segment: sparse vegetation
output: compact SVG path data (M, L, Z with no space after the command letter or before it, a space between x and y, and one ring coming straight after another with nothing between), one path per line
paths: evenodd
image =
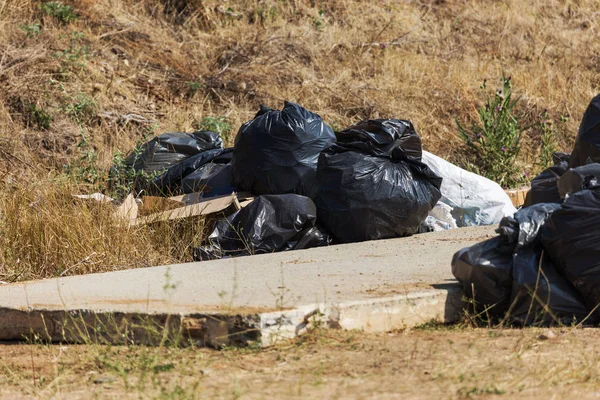
M461 124L457 122L458 127L461 137L473 153L472 161L467 162L467 167L477 173L491 179L508 188L519 186L526 182L526 176L524 171L520 170L517 164L521 150L521 139L524 133L531 126L523 126L519 116L514 112L520 98L513 98L511 77L502 76L501 81L501 86L492 96L488 95L484 105L478 108L479 121L473 123L470 130L465 129ZM487 90L487 81L483 81L481 88Z
M225 116L213 117L209 116L205 116L199 121L195 125L195 129L201 130L212 131L218 133L222 137L225 142L230 143L232 138L231 139L231 134L233 129Z
M55 18L60 21L64 23L68 23L76 20L79 17L71 5L65 5L59 1L52 1L41 4L41 10L47 15Z
M569 329L555 330L556 339L541 339L545 331L539 329L513 330L464 329L449 331L425 331L395 332L376 335L357 332L324 331L311 333L295 341L282 343L267 349L225 349L221 352L207 349L183 348L168 344L152 347L130 345L119 346L90 343L86 345L3 345L0 363L3 379L0 395L9 398L23 396L64 399L110 398L117 397L173 399L232 398L260 398L266 393L275 398L471 398L505 397L510 398L587 398L600 387L597 356L598 348L595 330Z
M19 27L26 33L27 37L31 38L41 33L41 25L38 23L31 23L33 24L25 25L20 25Z

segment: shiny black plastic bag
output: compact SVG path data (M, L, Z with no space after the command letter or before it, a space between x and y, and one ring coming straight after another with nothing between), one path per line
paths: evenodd
M422 143L411 122L407 120L389 119L376 119L374 120L364 120L346 129L338 134L345 143L352 142L358 147L362 146L363 150L371 154L376 154L392 156L393 153L396 152L407 158L421 162L422 154Z
M559 274L551 259L545 254L541 244L541 231L553 213L560 209L559 204L539 204L519 210L514 216L503 219L498 230L499 236L459 251L453 258L452 272L462 285L465 296L474 300L477 306L476 311L481 312L488 306L488 315L497 318L505 318L510 322L521 325L549 325L558 323L569 324L576 321L582 321L588 314L588 309L574 288L564 277Z
M526 197L524 207L528 207L535 204L546 203L563 203L558 188L558 180L568 169L570 156L565 153L556 153L553 155L554 165L541 172L531 182L531 188Z
M319 158L317 173L318 194L315 202L319 211L319 221L333 236L337 241L344 243L404 236L417 233L428 213L441 197L440 188L442 178L434 174L420 159L421 146L418 136L408 121L392 120L388 124L379 120L370 123L364 122L337 134L338 142L323 151ZM364 130L360 126L382 126L386 128L375 132ZM403 127L402 131L394 127Z
M325 244L327 239L316 226L316 207L310 198L294 194L266 195L259 196L249 204L226 219L218 222L208 239L208 245L195 249L195 260L205 260L226 257L268 253L313 247Z
M183 170L191 172L195 170L188 167L200 158L204 162L211 160L222 152L223 141L218 134L210 131L198 131L193 133L166 133L158 136L136 148L120 165L113 165L109 173L109 185L117 187L128 185L133 186L125 189L148 195L163 195L168 196L178 194Z
M485 317L489 316L497 318L503 318L510 305L512 289L512 264L514 243L509 245L500 237L496 237L459 250L454 256L452 262L452 273L461 284L465 296L472 305L471 309L476 313L481 313Z
M223 148L223 142L221 138L217 133L208 131L197 131L192 133L164 133L143 144L125 159L125 164L132 167L136 170L143 170L148 173L165 170L191 156L210 150Z
M579 129L578 135L569 165L570 168L574 168L591 163L600 163L600 95L596 95L591 101L583 116Z
M232 159L234 185L240 189L249 191L255 194L275 194L294 193L314 198L316 191L316 170L319 153L336 140L333 130L319 116L294 103L286 102L282 111L262 107L253 120L246 122L240 129L237 135Z
M521 210L515 214L514 219L507 218L501 222L499 232L508 240L516 240L513 261L513 281L510 316L511 321L523 325L549 325L558 323L569 324L582 321L587 316L589 312L582 299L571 284L557 271L556 267L542 246L542 229L555 212L562 207L558 204L539 204Z
M203 192L203 197L208 197L221 196L233 193L235 191L232 185L232 167L230 163L224 163L212 162L204 165L194 172L184 178L182 182L183 186L183 193Z
M230 162L231 158L232 149L216 149L205 151L189 157L172 166L161 174L154 178L145 187L147 193L153 195L172 196L187 193L191 191L185 191L183 187L183 181L189 176L203 167L209 164L222 163L226 163ZM188 179L188 189L191 182Z
M569 280L585 300L589 308L595 308L600 302L600 186L570 194L560 209L553 214L542 231L542 241L544 247L556 265L559 272Z
M568 170L562 175L558 181L558 188L561 198L565 199L570 194L582 190L592 188L600 184L600 164L596 163L592 163Z
M525 326L543 326L559 324L569 325L583 321L590 314L582 298L575 289L557 270L553 262L541 246L521 248L515 256L513 262L513 284L509 319L514 323ZM597 320L588 318L586 323L592 323Z

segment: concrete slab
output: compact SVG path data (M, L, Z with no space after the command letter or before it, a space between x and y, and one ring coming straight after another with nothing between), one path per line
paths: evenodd
M90 339L115 341L115 333L125 341L150 342L167 338L217 346L258 341L265 345L300 334L312 324L319 323L330 327L379 331L412 326L433 319L452 320L461 309L460 291L451 274L450 261L455 251L494 235L494 227L476 227L426 234L410 237L197 263L192 263L60 278L0 286L0 340L11 340L32 334L50 340L86 341Z

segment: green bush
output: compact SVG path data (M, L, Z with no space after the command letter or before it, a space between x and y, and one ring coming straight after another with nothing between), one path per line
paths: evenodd
M232 127L231 125L225 116L213 117L207 116L202 118L202 120L198 121L194 124L195 129L211 131L218 133L223 139L225 143L229 143L232 131Z
M513 98L511 77L502 76L501 80L502 88L496 90L492 96L488 95L484 106L478 108L479 121L473 123L470 129L466 129L456 120L460 136L473 154L472 158L467 164L466 168L495 181L504 187L515 187L526 183L526 175L517 165L520 153L520 143L523 132L532 126L523 126L514 110L521 98ZM486 80L480 88L486 91Z
M55 18L64 23L68 23L73 21L79 18L72 6L66 5L59 1L52 1L41 4L42 11L47 15Z

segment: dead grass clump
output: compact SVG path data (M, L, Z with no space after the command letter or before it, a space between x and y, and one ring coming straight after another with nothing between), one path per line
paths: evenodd
M199 244L205 229L204 220L191 218L179 223L157 223L153 225L129 228L114 216L114 205L74 199L71 194L79 191L77 186L62 178L38 183L21 185L3 192L0 198L0 279L6 281L24 280L87 273L92 273L178 262L192 261L192 246Z

